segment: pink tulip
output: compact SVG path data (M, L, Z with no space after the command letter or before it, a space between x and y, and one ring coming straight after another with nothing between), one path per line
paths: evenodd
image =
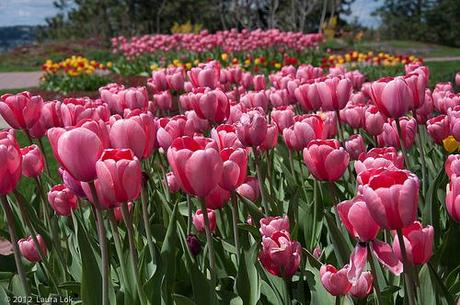
M220 151L220 155L223 162L223 173L222 180L219 185L227 191L233 191L237 188L243 183L246 178L247 174L247 158L248 158L246 150L239 148L236 149L232 148L226 148Z
M268 98L264 91L259 91L261 92L249 92L242 96L240 100L241 104L248 108L260 107L261 108L265 111L267 111L268 105Z
M78 198L72 191L63 184L59 184L52 187L48 194L48 201L51 206L57 215L66 216L70 216L71 212L77 208L77 202Z
M178 115L171 118L166 118L168 117L161 118L157 121L158 129L156 138L159 146L163 148L165 151L169 148L171 144L176 138L184 136L193 136L194 132L190 125L187 125L187 118L182 115Z
M372 217L383 229L400 229L414 222L416 218L417 213L419 190L419 182L417 176L405 170L382 168L369 170L370 178L362 187L363 198L366 203ZM360 175L367 173L363 172Z
M168 90L169 88L167 80L165 71L164 70L160 70L158 71L153 71L152 74L152 78L149 79L148 82L151 87L154 91L155 92L159 92Z
M230 200L231 193L228 191L222 188L222 187L218 185L206 195L205 199L206 207L213 210L220 209L224 207L226 203Z
M179 191L180 190L180 186L176 178L172 172L170 172L166 174L167 185L170 193L175 193Z
M449 178L450 179L453 174L460 176L460 154L452 154L448 156L444 166L445 170L446 173Z
M153 94L155 95L153 97L156 104L160 110L171 110L173 106L172 101L172 97L169 91L164 91L157 94Z
M236 131L238 138L243 145L247 147L256 147L262 144L265 139L267 133L268 125L265 115L260 111L262 110L257 108L241 115L240 121L236 123Z
M184 88L184 81L185 81L183 72L181 71L177 71L179 72L174 72L176 73L166 75L166 79L169 87L172 89L177 91L185 89Z
M345 77L349 79L351 81L352 85L355 90L360 90L363 83L364 83L365 77L360 71L356 70L348 72L345 73Z
M277 125L272 123L267 125L267 132L264 140L260 146L259 145L258 150L262 151L266 151L275 148L278 143L278 129Z
M115 121L111 126L109 134L112 147L117 148L130 148L134 153L138 159L144 159L149 157L152 153L155 143L155 138L157 134L156 126L152 115L148 112Z
M237 193L241 196L253 202L256 202L260 196L259 181L254 177L247 177L244 183L241 184L236 190Z
M373 288L373 280L374 280L372 275L371 272L363 272L357 281L351 288L349 292L351 295L357 298L364 298L366 297L372 292Z
M22 174L27 177L37 177L43 172L45 163L43 155L37 145L34 144L32 145L21 149L22 161Z
M365 117L365 129L370 135L375 136L379 135L383 130L383 126L385 122L385 117L379 112L377 107L372 105L371 105L367 107L367 108L364 115Z
M367 170L382 167L396 168L403 169L404 167L404 159L401 153L400 153L393 147L386 147L382 148L374 148L368 151L361 154L358 159L354 164L355 170L357 174L359 174Z
M258 91L263 90L266 88L265 80L265 76L263 74L261 75L256 75L253 77L254 91Z
M240 148L244 147L239 140L234 125L222 124L211 130L211 137L217 144L220 151L226 148Z
M342 296L347 294L351 290L352 285L349 281L347 276L348 270L348 265L345 265L342 269L338 270L332 265L323 265L320 269L320 280L324 287L331 295L336 296Z
M192 105L196 113L200 118L209 120L211 122L218 123L222 123L229 117L230 113L230 104L227 97L225 93L220 90L210 90L201 95L198 99L193 100Z
M64 169L72 175L77 180L86 182L93 181L96 177L96 163L102 154L104 148L100 139L95 133L85 128L80 127L67 131L61 128L53 128L48 131L48 136L54 155Z
M280 107L274 108L271 112L271 117L278 127L279 132L283 133L283 130L293 125L294 123L294 116L295 114L291 106L282 106Z
M198 232L204 232L205 230L205 223L203 214L201 209L200 209L196 211L196 212L192 217L192 221L195 227ZM207 211L209 222L209 227L211 232L215 232L216 228L216 216L214 210L210 209L207 209Z
M446 185L446 196L445 201L447 210L449 214L456 222L460 222L460 177L455 174L451 174L450 178L450 182Z
M223 167L223 163L218 151L211 147L204 145L189 137L182 137L174 140L167 153L168 160L174 174L183 190L188 193L203 198L213 190L222 179ZM205 171L206 175L202 175Z
M338 214L348 232L353 236L364 242L374 240L376 237L380 229L380 227L372 218L368 209L366 202L364 202L362 197L359 196L349 200L344 201L337 205Z
M113 212L115 220L118 222L124 221L123 220L122 209L123 208L118 206L118 207L113 208ZM128 202L127 206L128 208L128 213L130 213L132 209L133 205L133 203L132 202Z
M353 160L357 160L361 153L365 152L366 150L365 144L363 139L361 135L359 134L354 134L356 135L351 135L349 138L344 141L344 146L346 150L349 154L351 159Z
M186 126L186 130L193 130L196 132L204 132L206 131L210 128L210 124L208 120L199 118L195 111L191 110L193 111L187 111L186 110L185 115L187 119Z
M383 132L376 138L380 147L387 146L392 146L400 149L400 137L397 128L395 120L391 120L384 124ZM414 143L417 130L417 124L415 118L401 117L399 120L401 128L401 134L404 144L406 148L410 148Z
M411 73L404 76L404 79L409 87L410 91L412 95L413 105L413 109L416 109L423 105L425 96L426 85L427 81L424 74L422 73Z
M418 124L425 124L427 120L431 118L433 115L433 108L434 108L432 95L430 89L426 89L425 91L425 95L424 102L420 107L416 109L415 113L416 115L416 119Z
M61 176L65 186L69 189L79 197L83 197L83 199L86 195L83 190L81 184L81 182L77 180L68 172L62 168L59 168L58 171Z
M455 82L457 87L460 87L460 72L457 72L455 76Z
M448 118L450 125L450 134L454 136L454 137L458 142L460 139L460 106L456 106L448 109Z
M142 171L140 162L134 155L130 149L106 149L103 153L99 161L97 161L96 166L97 177L104 197L116 203L122 203L135 200L140 195L142 180Z
M409 86L402 77L398 77L394 78L390 77L382 78L376 81L371 84L371 92L370 96L372 100L376 105L381 113L388 117L398 118L406 114L414 105L412 94Z
M442 141L450 135L450 130L449 117L446 115L439 115L437 116L432 118L426 121L426 126L428 134L432 137L433 141L438 144L442 144Z
M270 237L276 232L289 232L289 220L287 216L282 217L278 216L276 217L266 217L261 219L260 222L260 228L259 230L263 237Z
M194 87L208 87L212 89L216 88L217 84L218 84L219 74L218 70L213 68L207 67L205 69L199 68L193 68L189 71L187 73L190 80Z
M86 119L84 120L79 122L75 127L81 127L89 130L96 134L99 138L104 148L108 148L110 145L109 131L108 126L104 121L100 120L92 120Z
M327 78L321 81L315 83L316 89L318 91L318 95L321 102L321 107L323 111L336 111L344 108L346 105L350 97L352 89L352 84L350 80L346 78L338 77L333 77L331 78Z
M404 243L407 254L407 257L410 263L417 265L421 265L428 262L432 255L433 241L434 235L434 231L433 227L429 225L424 228L421 223L416 221L402 229ZM402 261L403 259L400 248L399 239L394 237L393 246L393 250L397 257Z
M47 255L47 247L45 241L41 235L36 235L36 237L40 250L37 249L33 240L32 236L30 236L24 239L20 239L18 242L19 249L21 253L28 261L33 262L37 262L41 261L40 251L41 249L41 253L45 256Z
M362 128L365 126L365 113L366 109L365 105L353 105L347 104L347 107L346 107L340 111L340 118L344 123L348 124L351 128L355 129Z
M259 259L265 269L272 274L278 276L286 278L291 278L295 273L300 265L302 248L299 242L291 240L289 235L287 232L277 231L269 237L263 236L262 239L262 248L259 254Z
M0 160L3 160L0 166L0 195L4 196L13 191L15 188L21 177L22 169L22 159L20 149L15 136L14 130L10 129L11 130L0 130Z
M321 102L315 83L311 82L310 83L306 83L302 85L295 89L295 97L297 101L300 105L303 111L308 112L314 110L318 110L321 106Z
M283 138L285 142L287 147L291 150L298 151L304 149L308 145L311 140L317 139L321 139L323 136L323 121L319 116L315 115L311 115L306 117L300 121L296 121L292 126L283 130Z
M43 106L43 100L41 96L32 96L29 92L25 91L14 95L8 94L0 95L0 114L11 127L15 129L30 129L40 119L42 106Z
M139 109L144 110L147 108L149 100L148 99L148 95L146 87L131 87L133 88L128 88L117 93L120 97L120 101L124 108L133 109Z
M341 147L339 141L330 139L328 140L312 140L303 151L303 156L305 164L314 177L319 180L330 181L336 181L344 174L349 162L349 154Z

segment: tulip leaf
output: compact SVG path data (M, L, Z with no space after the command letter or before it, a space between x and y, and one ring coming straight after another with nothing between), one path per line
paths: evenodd
M178 294L174 294L173 296L174 300L174 304L177 305L195 305L197 304L190 299L184 296Z
M247 251L243 251L243 255L241 255L239 264L238 268L238 272L235 281L235 285L236 291L243 301L244 305L256 305L259 300L260 296L260 281L259 276L256 269L255 264L257 257L257 244L255 244Z
M442 280L430 262L428 263L427 263L430 273L432 284L433 282L433 287L439 294L440 295L444 297L448 305L454 305L456 304L452 296Z
M433 293L434 289L433 285L431 280L430 273L428 266L426 264L424 265L423 265L419 273L420 288L420 301L419 299L420 304L438 304L438 302L436 302L436 294Z
M260 219L264 217L264 215L258 207L251 201L242 196L238 195L239 198L242 203L247 207L249 212L253 219L253 221L255 224L259 224Z
M333 217L330 213L326 212L324 214L326 221L330 237L333 245L337 260L340 266L342 266L346 264L350 256L351 250L348 243L345 239L344 234L337 225Z
M336 298L327 292L327 291L321 283L319 270L316 268L311 266L309 262L307 262L306 267L307 272L306 275L308 286L310 290L311 298L310 305L333 305Z
M168 228L166 234L160 253L162 264L163 279L162 286L163 297L164 297L166 304L173 304L172 296L174 288L174 282L176 274L176 270L177 236L177 224L176 220L178 207L175 205L171 216L169 222Z

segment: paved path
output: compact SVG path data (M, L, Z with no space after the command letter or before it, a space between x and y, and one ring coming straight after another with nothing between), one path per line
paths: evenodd
M424 58L424 62L438 62L455 61L460 61L460 56L451 56L447 57L432 57Z
M39 84L39 80L43 72L37 71L35 72L10 72L0 73L0 89L9 89L26 88L37 87Z

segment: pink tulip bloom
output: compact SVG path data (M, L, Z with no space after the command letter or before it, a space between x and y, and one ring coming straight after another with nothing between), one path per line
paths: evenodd
M244 147L239 140L236 131L235 126L227 124L222 124L211 130L211 137L217 144L220 151L226 148L240 148Z
M259 254L259 259L264 268L269 272L274 275L286 278L291 278L295 273L300 265L302 248L299 242L291 240L288 232L278 231L273 233L270 237L262 236L262 248Z
M184 136L193 136L194 132L190 125L187 125L187 118L182 115L177 115L171 118L165 117L161 118L157 121L158 129L156 137L159 146L163 148L165 151L169 148L171 144L176 138Z
M264 91L259 91L261 92L249 92L240 98L240 102L246 107L249 108L259 107L263 109L265 111L267 111L269 101L267 96Z
M349 154L351 159L353 160L357 160L361 153L365 152L366 150L365 144L363 139L361 135L359 134L354 134L356 135L351 135L349 138L344 141L344 146L346 150Z
M379 112L377 107L372 105L369 105L366 109L365 113L364 114L365 120L364 127L365 129L370 135L375 136L380 135L383 130L383 126L386 120L384 116Z
M278 127L279 132L282 133L284 129L288 128L294 124L294 116L295 114L291 106L282 106L280 107L274 108L271 112L271 117Z
M433 227L429 225L424 228L421 223L416 221L402 229L404 243L407 254L407 257L410 263L417 265L421 265L428 262L432 255L433 241L434 235L434 231ZM400 247L399 240L398 238L394 238L393 243L393 250L396 255L401 261L403 260Z
M427 120L431 118L433 115L433 108L434 108L432 95L430 89L426 89L425 91L425 95L424 102L420 107L416 109L415 113L417 122L419 124L425 124Z
M359 196L349 200L344 201L337 205L338 214L348 232L353 236L364 242L374 240L376 237L381 227L375 222L371 216L367 206L362 197Z
M446 196L445 201L447 210L449 214L456 222L460 222L460 177L455 174L451 174L450 178L450 182L446 185Z
M215 148L209 147L189 137L180 137L173 141L170 148L167 153L168 160L172 170L183 190L188 193L203 198L213 190L222 179L223 167L223 162L218 152ZM203 176L202 173L208 173Z
M0 95L0 114L11 127L15 129L30 129L40 119L42 106L43 106L43 100L41 96L32 96L29 92L25 91L14 95L8 94Z
M289 234L290 229L289 228L289 220L287 216L282 217L278 216L276 217L266 217L261 219L260 222L260 228L259 230L262 235L266 237L270 237L276 232L286 232Z
M201 95L198 99L193 100L192 106L196 113L200 118L209 120L211 122L218 123L222 123L229 117L230 113L230 104L226 95L223 91L219 90L210 90Z
M158 109L163 110L171 110L173 106L172 99L172 97L169 91L165 91L158 93L153 96L155 102L158 107Z
M382 147L387 146L391 146L400 149L400 137L397 128L395 120L391 120L384 124L383 132L377 137L378 144ZM417 124L415 118L401 117L399 120L401 128L401 134L405 147L408 149L414 144L416 132L417 132Z
M114 210L113 211L114 217L117 222L119 222L123 221L122 208L123 207L116 207L112 209ZM127 206L128 208L128 213L132 213L131 212L133 206L133 204L132 202L128 202Z
M385 229L400 229L414 222L416 218L417 213L419 190L419 182L418 177L406 170L382 168L369 170L370 179L362 187L361 192L369 210L371 215L380 226ZM359 175L365 174L365 171Z
M218 185L206 195L205 199L206 207L213 210L220 209L224 207L226 203L230 200L231 194L230 192L221 187L221 186Z
M239 148L236 149L232 148L224 148L220 153L221 158L223 162L223 175L220 184L221 187L228 191L233 191L237 188L243 183L246 178L247 174L247 158L248 158L246 150Z
M396 168L403 169L404 167L404 159L401 153L400 153L393 147L386 147L382 148L374 148L368 151L361 154L358 159L354 164L355 170L357 174L359 174L367 170L382 167Z
M460 176L460 154L452 154L448 156L444 166L445 170L446 173L449 178L450 179L453 174Z
M412 95L413 105L413 109L416 109L420 107L424 104L425 93L427 82L427 81L424 74L422 73L411 73L404 76L404 79L409 87L410 91Z
M86 195L83 190L81 184L81 182L77 180L68 172L62 168L59 168L58 171L62 178L64 185L79 197L83 197L82 198L86 197Z
M176 178L172 172L170 172L166 174L166 182L170 193L176 193L180 190L180 186Z
M323 121L319 116L315 115L309 115L304 118L300 121L296 121L292 126L283 130L283 138L285 142L287 147L291 150L299 151L305 148L309 144L311 140L317 139L321 139L323 136Z
M37 177L43 172L45 163L44 157L41 151L37 145L34 144L27 147L21 149L22 161L22 174L27 177Z
M406 114L414 105L412 94L409 86L402 77L398 77L394 78L390 77L385 77L376 81L371 84L371 92L370 96L372 100L378 108L381 113L388 117L394 118L398 118Z
M196 113L196 112L192 110L193 111L187 111L186 110L185 115L187 119L186 126L186 130L193 130L196 132L204 132L210 129L210 125L209 121L205 119L201 119Z
M374 280L372 275L371 272L363 272L357 281L351 288L349 292L351 295L357 298L364 298L371 294L373 289L373 280Z
M352 87L356 90L360 90L365 79L365 77L360 71L356 70L348 72L347 72L344 74L346 78L347 78L351 81L352 85Z
M352 128L355 129L363 128L365 125L365 113L366 109L365 105L354 105L346 104L348 105L344 109L340 110L340 118L341 120Z
M334 77L328 78L315 83L316 89L318 93L319 98L321 102L321 109L324 111L337 111L344 108L349 100L351 94L352 88L352 84L350 80L346 78L338 77Z
M134 155L130 149L106 149L103 153L100 159L96 164L97 179L98 179L103 196L116 203L123 203L135 200L140 194L142 182L142 171L140 162Z
M278 129L277 124L273 123L267 125L267 132L264 140L260 146L259 145L258 150L262 151L266 151L275 148L278 143Z
M329 140L312 140L303 151L304 162L309 170L316 179L326 181L336 181L344 174L349 162L349 155L337 140L327 139Z
M460 72L457 72L455 76L455 82L457 87L460 87Z
M28 261L33 262L37 262L41 261L40 252L41 249L42 254L45 256L47 255L47 247L45 241L41 235L36 235L36 236L40 250L36 248L35 244L32 238L32 236L30 236L24 239L20 239L18 242L19 249L21 253Z
M241 196L253 202L256 202L260 196L260 194L259 181L254 177L247 177L244 183L241 184L236 190L237 193Z
M349 281L347 276L348 270L348 265L345 265L342 269L338 270L332 265L323 265L320 270L320 280L324 287L331 295L336 296L342 296L347 294L351 290L352 285Z
M48 194L48 201L51 206L57 215L64 216L70 216L71 212L77 208L77 202L78 198L72 191L63 184L59 184L52 187Z
M253 77L254 91L258 91L263 90L266 88L265 80L265 76L263 74L261 75L256 75Z
M295 89L295 97L297 101L300 105L303 111L307 112L312 111L319 110L321 106L321 102L315 83L311 82L301 85Z
M205 230L205 223L203 214L201 209L200 209L196 211L196 212L192 217L192 221L195 227L198 232L204 232ZM216 216L214 210L210 209L207 209L207 211L209 222L210 231L215 233L216 227Z
M184 88L184 84L185 80L184 75L182 71L179 71L172 74L167 74L166 77L167 82L169 87L172 89L177 91L185 89Z
M442 141L450 135L450 130L449 117L446 115L439 115L437 116L432 118L426 121L426 126L428 134L432 137L433 141L438 144L442 144Z
M102 154L104 147L99 137L93 132L85 128L80 127L67 131L61 128L53 128L48 131L48 136L54 155L64 169L72 175L76 179L80 181L87 182L93 181L96 177L96 163Z
M128 88L117 93L120 97L120 101L123 106L123 108L127 108L132 110L137 109L145 110L147 108L149 100L147 91L146 87L131 87L133 88Z
M22 169L22 158L20 149L15 136L14 129L8 130L0 130L0 160L4 160L3 161L0 166L0 195L4 196L13 191L15 188L21 177Z
M236 131L238 138L243 145L247 147L256 147L262 144L265 139L267 133L268 125L267 121L263 113L259 107L255 109L242 114L240 121L236 123Z
M453 135L456 140L459 141L460 139L460 106L456 106L448 109L448 118L450 125L450 132L449 134Z

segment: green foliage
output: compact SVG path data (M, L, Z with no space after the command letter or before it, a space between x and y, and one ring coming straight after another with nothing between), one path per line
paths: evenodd
M46 73L44 77L40 84L40 88L44 90L58 92L65 94L72 92L83 91L97 91L98 88L105 85L110 82L110 79L106 76L96 74L86 75L88 74L83 74L76 76L64 75L60 74L56 74Z

